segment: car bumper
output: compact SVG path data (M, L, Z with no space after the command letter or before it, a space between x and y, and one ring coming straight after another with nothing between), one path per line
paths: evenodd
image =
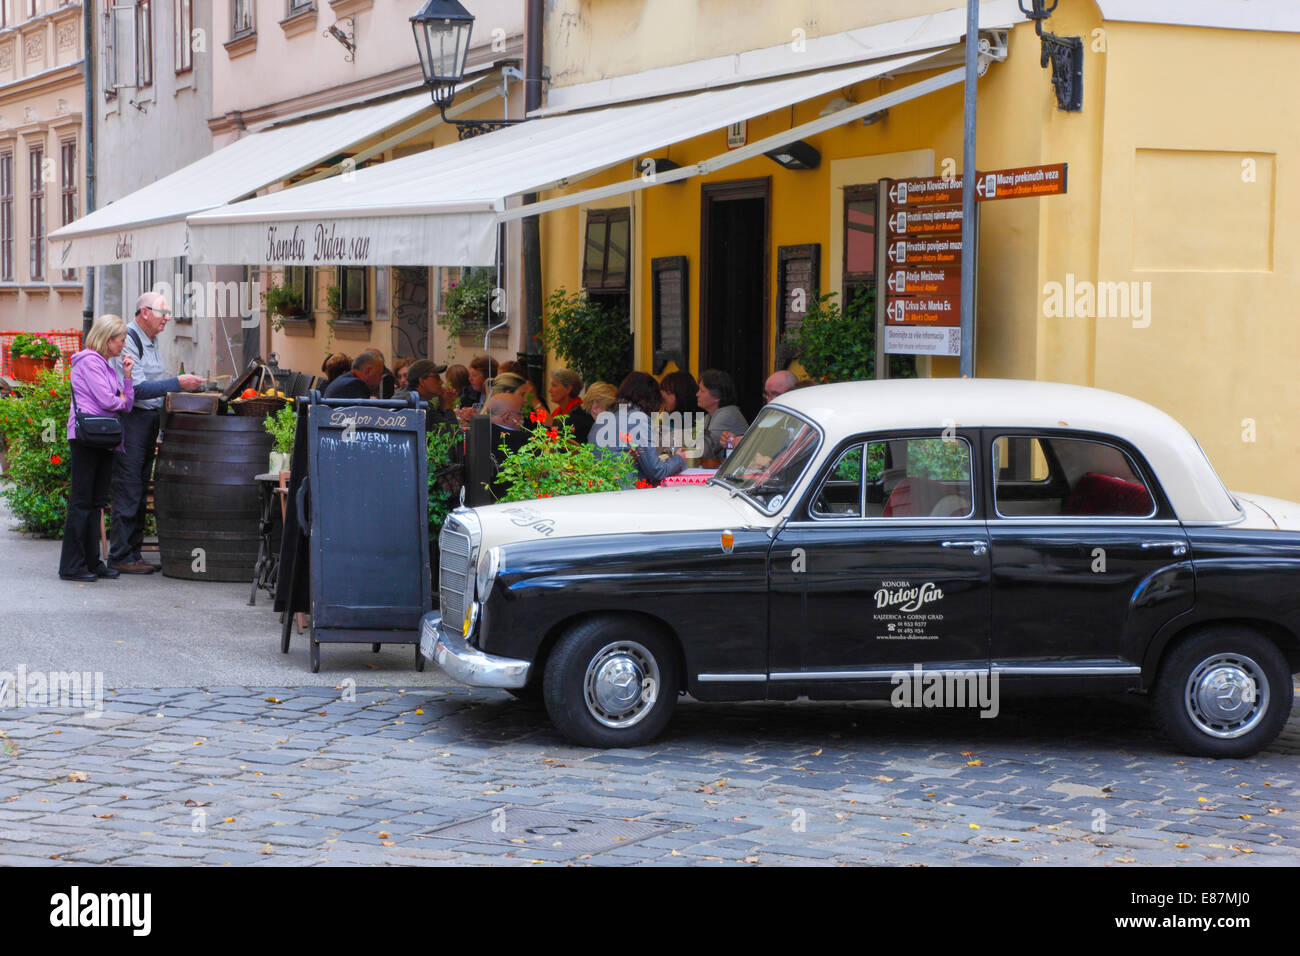
M470 646L463 636L442 626L440 613L435 611L425 615L421 622L420 652L423 656L430 659L454 680L472 686L512 689L524 687L527 683L531 665L529 661L490 655Z

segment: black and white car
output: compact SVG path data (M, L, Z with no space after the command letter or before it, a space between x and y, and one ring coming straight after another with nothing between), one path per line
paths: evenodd
M708 485L616 492L456 510L440 534L440 607L422 621L422 651L458 682L541 696L554 723L571 740L594 747L640 745L662 732L681 693L703 700L889 699L901 674L983 674L1004 694L1145 693L1168 737L1191 754L1245 756L1270 744L1292 714L1292 674L1300 670L1300 504L1227 491L1194 438L1172 418L1147 404L1118 394L1052 383L987 380L912 380L850 383L795 390L764 407L734 453Z

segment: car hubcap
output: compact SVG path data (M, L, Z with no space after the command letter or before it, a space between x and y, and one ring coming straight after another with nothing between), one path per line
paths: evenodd
M594 656L587 669L584 680L584 694L588 710L599 723L610 728L621 728L635 725L649 713L658 697L659 670L653 655L638 642L622 641L604 647Z
M1249 732L1261 721L1268 707L1269 687L1267 679L1257 663L1242 654L1218 654L1204 661L1194 669L1186 684L1186 705L1189 716L1201 731L1217 738L1234 738Z

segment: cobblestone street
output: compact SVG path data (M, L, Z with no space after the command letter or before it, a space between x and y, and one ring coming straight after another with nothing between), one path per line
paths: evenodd
M661 741L636 752L572 749L552 730L541 707L499 693L422 687L356 690L344 687L118 690L97 717L69 707L7 711L0 725L0 864L387 864L421 862L512 865L551 864L1069 864L1131 866L1158 864L1294 865L1300 861L1300 718L1294 717L1274 748L1248 761L1216 761L1180 756L1154 734L1143 700L1004 701L1001 717L982 721L974 712L896 711L886 705L715 705L684 701Z

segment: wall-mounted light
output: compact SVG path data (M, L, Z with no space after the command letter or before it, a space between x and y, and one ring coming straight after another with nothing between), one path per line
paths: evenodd
M354 31L354 22L352 18L346 18L329 26L321 35L332 37L342 45L347 51L345 58L345 62L353 62L356 49ZM340 23L346 23L347 27L346 31L340 27Z
M821 157L819 151L802 139L773 150L764 154L786 169L797 170L813 170L819 166Z

